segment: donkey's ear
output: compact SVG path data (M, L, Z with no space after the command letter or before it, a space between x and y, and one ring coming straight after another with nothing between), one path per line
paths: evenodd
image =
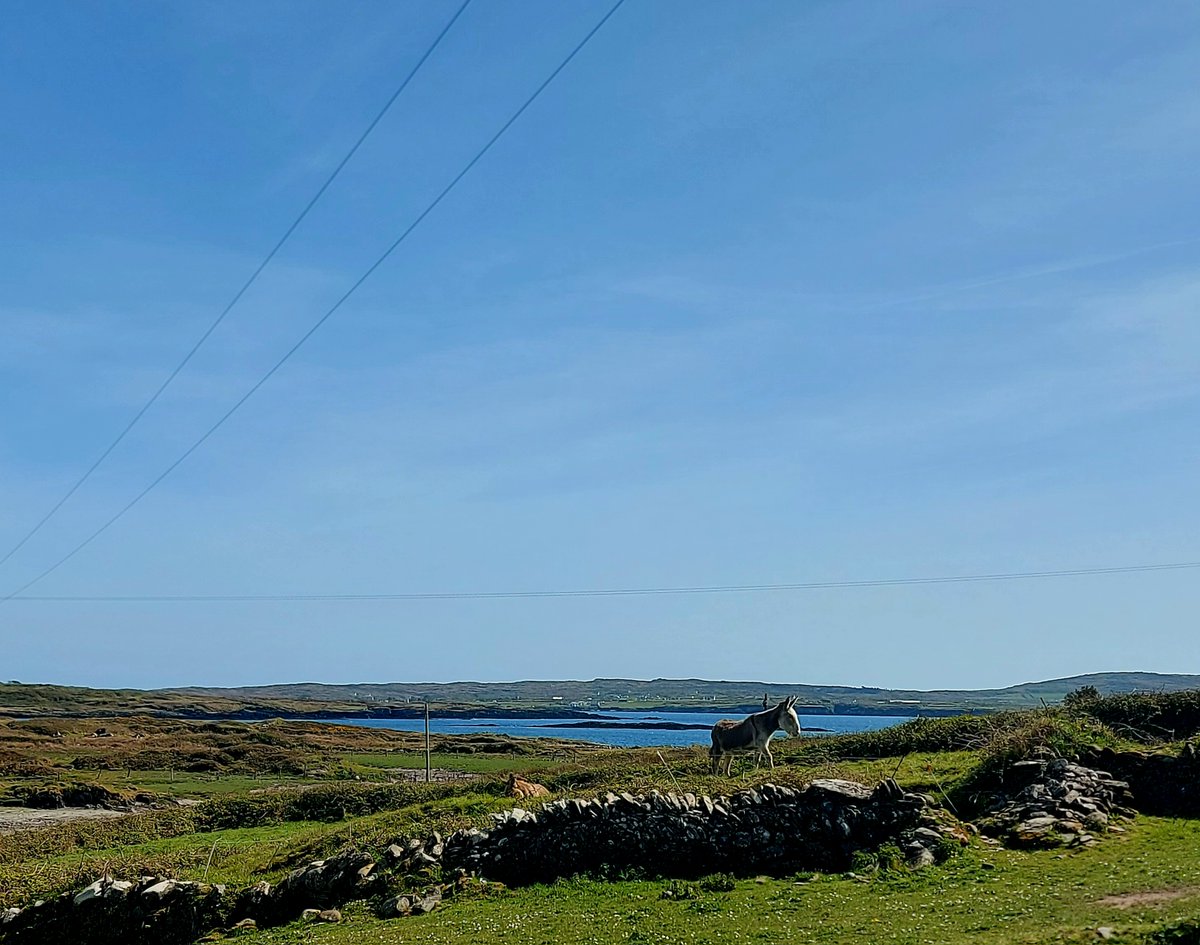
M793 695L787 698L787 708L793 708L797 701L798 697Z

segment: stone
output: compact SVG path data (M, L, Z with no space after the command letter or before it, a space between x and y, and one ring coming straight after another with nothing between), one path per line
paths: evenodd
M1014 845L1026 847L1057 846L1061 841L1055 830L1058 821L1051 817L1040 817L1024 821L1014 826L1010 832L1009 836Z
M314 908L305 908L301 914L301 919L305 921L316 921L320 915L321 910Z
M147 897L161 899L165 898L177 889L179 885L175 880L165 879L153 884L142 891L142 896Z
M336 923L342 921L342 915L338 909L332 908L323 910L318 913L317 920L328 923Z
M256 921L252 918L245 918L240 920L230 927L230 932L244 932L257 930L258 926Z
M915 840L926 846L936 846L940 844L943 838L942 834L935 830L925 827L919 827L912 832Z
M809 783L807 790L836 795L846 799L862 801L870 798L872 792L870 788L857 782L840 779L827 778L829 779L815 779Z
M124 880L113 880L105 889L104 894L105 898L120 898L125 896L133 890L134 886L132 882ZM223 893L223 887L217 887Z
M105 879L98 879L73 896L73 905L77 907L81 906L89 902L101 899L104 893Z
M923 846L919 845L915 845L915 851L906 856L906 861L910 867L915 869L930 866L935 863L935 858L932 852Z
M420 899L414 902L412 906L414 912L419 912L425 914L430 912L441 902L442 898L441 890L437 887L433 887Z
M379 918L386 919L409 915L412 910L410 897L402 895L397 895L383 902L375 912Z

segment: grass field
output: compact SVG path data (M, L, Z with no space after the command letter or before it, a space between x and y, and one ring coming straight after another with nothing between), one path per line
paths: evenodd
M528 772L546 769L553 766L555 762L550 758L432 753L430 757L431 767L443 770L482 774L508 773L513 771ZM346 764L369 769L425 769L425 755L421 752L396 752L377 754L368 753L362 754L346 753L340 757Z
M590 943L888 943L1084 943L1100 941L1095 930L1102 926L1114 929L1116 942L1138 942L1165 922L1200 913L1200 824L1145 818L1127 834L1107 839L1102 846L1067 855L974 847L937 869L877 874L858 878L817 875L783 879L740 879L731 892L706 892L694 883L695 899L665 900L662 893L672 884L661 881L605 882L579 879L463 899L432 915L384 922L373 918L365 908L351 908L343 925L294 925L260 934L255 940L283 945L361 945L412 940L435 945L466 942L583 945ZM1169 897L1137 902L1136 894L1169 892ZM1130 905L1104 904L1106 897L1131 897Z
M873 783L891 777L969 819L986 802L989 773L1041 746L1066 755L1092 743L1128 748L1130 725L1115 731L1087 714L1050 710L979 717L917 720L882 732L778 742L775 772L742 765L731 779L711 776L703 749L593 749L567 759L553 742L446 741L431 759L434 767L470 776L429 786L396 776L425 766L408 733L301 723L209 723L137 719L119 721L104 744L87 734L96 723L0 723L0 786L15 798L29 785L98 783L120 792L149 791L164 799L160 809L115 820L77 822L0 835L0 908L82 886L104 872L126 879L149 873L241 886L277 879L295 867L349 848L377 851L399 838L487 823L488 814L519 803L503 796L503 778L512 770L537 779L558 796L592 796L607 791L687 790L721 795L767 781L798 786L816 777L842 777ZM248 934L245 941L268 943L479 942L483 943L716 942L1082 943L1100 941L1096 928L1112 928L1112 942L1147 942L1172 922L1200 916L1200 821L1138 817L1095 847L1068 852L1003 850L976 838L958 857L924 870L861 868L858 875L740 878L730 888L659 880L571 880L519 890L477 885L429 915L381 922L362 903L347 904L342 924L295 924ZM1177 698L1167 706L1186 724L1190 703ZM1182 935L1154 940L1154 945L1200 942ZM1124 701L1104 706L1125 720L1131 711ZM106 753L122 764L94 765ZM175 806L170 798L192 798L190 806ZM288 773L268 770L279 761Z

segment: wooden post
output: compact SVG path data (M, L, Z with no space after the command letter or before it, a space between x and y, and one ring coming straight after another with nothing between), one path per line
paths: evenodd
M425 780L427 784L431 779L430 733L430 724L429 703L425 701L425 714L424 718L425 722L424 730L425 738Z

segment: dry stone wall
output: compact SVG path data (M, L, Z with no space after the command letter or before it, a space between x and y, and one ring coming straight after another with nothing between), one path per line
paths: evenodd
M1087 754L1082 760L1111 772L1118 778L1129 783L1138 811L1159 816L1200 817L1200 754L1194 742L1187 742L1177 755L1161 752L1117 751L1107 748L1098 748Z
M74 893L69 892L48 901L36 903L22 910L10 910L0 916L0 939L6 943L49 945L53 943L77 943L81 945L182 945L223 924L228 900L223 886L179 881L155 876L133 882L103 878Z
M906 845L912 860L931 861L943 838L937 830L921 825L927 800L886 781L873 790L855 782L820 778L799 790L770 784L726 797L697 796L689 793L611 794L592 800L571 799L550 802L534 812L517 809L496 816L491 831L460 831L446 840L443 866L515 885L545 882L573 874L618 875L628 871L643 875L685 878L716 872L743 874L847 869L854 853L892 840Z
M149 876L133 882L104 878L79 891L0 914L0 941L6 945L184 945L214 930L272 926L307 917L315 921L339 921L337 907L354 900L370 900L379 916L389 918L433 910L472 875L513 885L525 885L582 873L611 876L627 872L683 879L716 872L785 874L799 870L846 870L856 852L894 841L915 867L930 864L944 853L949 838L959 839L962 829L938 819L923 796L907 793L889 779L873 789L854 782L822 779L799 790L770 784L729 796L711 797L687 793L609 794L598 798L551 801L535 811L515 809L494 816L491 829L460 831L445 839L436 834L390 845L379 857L353 850L297 868L277 884L260 883L233 894L221 886Z

